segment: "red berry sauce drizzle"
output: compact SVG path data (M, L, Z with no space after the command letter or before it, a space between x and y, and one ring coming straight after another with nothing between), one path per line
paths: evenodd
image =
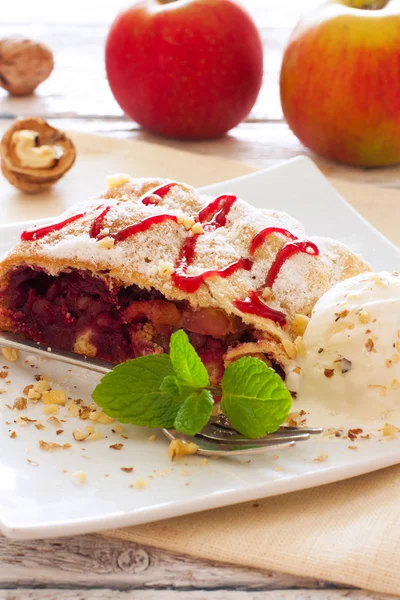
M198 237L226 225L227 218L232 207L237 199L236 195L226 194L218 197L200 211L194 220L203 225L203 233L194 234L186 239L180 251L174 272L171 277L175 285L184 292L193 293L197 291L205 280L211 277L227 278L238 270L251 270L253 263L250 259L242 258L220 269L209 270L197 275L187 275L187 270L194 260ZM252 257L256 251L272 233L282 234L291 241L285 244L278 252L266 276L265 286L271 288L276 280L282 267L287 260L298 253L304 253L315 256L319 255L318 247L310 241L298 241L297 237L287 230L279 227L267 227L255 235L250 245L250 253ZM246 298L233 301L233 305L242 312L269 319L282 326L286 324L286 317L284 313L270 307L263 302L260 296L261 292L250 290ZM123 241L136 234L147 230L154 225L167 221L178 223L177 217L169 214L159 214L144 219L117 232L110 235L116 243ZM52 232L59 231L72 222L84 217L88 213L79 213L68 218L61 222L53 224L37 229L24 231L21 235L21 241L35 241ZM163 198L173 186L180 185L175 182L171 182L152 189L139 199L144 205L155 204L155 197ZM95 208L103 211L94 219L90 232L90 237L97 238L103 228L103 222L111 207L102 205Z

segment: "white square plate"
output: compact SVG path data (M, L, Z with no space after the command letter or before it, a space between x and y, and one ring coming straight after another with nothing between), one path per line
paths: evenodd
M100 425L105 437L97 442L78 443L72 440L72 431L87 424L69 417L62 425L63 433L56 435L56 428L47 422L41 404L19 414L7 408L32 380L32 374L45 374L69 391L70 396L90 403L90 394L98 379L96 375L80 369L68 370L65 365L24 355L19 362L10 364L10 381L0 378L0 388L7 391L0 396L0 432L2 452L0 458L0 528L5 535L18 539L76 534L142 523L302 489L335 481L365 473L400 462L400 439L378 444L378 436L360 444L357 452L348 450L349 440L318 437L289 449L281 450L278 459L272 450L248 460L242 458L210 460L206 466L200 457L194 457L171 464L167 457L167 442L159 432L155 441L147 440L153 431L127 426L123 437L111 432L112 425ZM341 240L368 259L376 270L396 270L400 263L400 251L364 220L342 199L309 159L300 158L278 167L205 188L211 195L231 191L259 207L271 207L284 210L301 220L310 234L326 235ZM0 252L6 251L17 239L19 234L28 223L1 227ZM72 448L51 453L39 449L38 443L41 439L48 442L71 443ZM38 430L33 422L21 427L13 421L23 414L43 422L45 429ZM83 470L87 476L87 483L77 484L70 475ZM137 489L133 486L139 477L147 482L145 489ZM313 461L322 451L328 455L328 460L320 462ZM125 446L119 451L109 448L118 441ZM120 467L135 467L132 473L123 472ZM10 439L10 432L16 430L18 438ZM61 419L66 410L62 409L57 417Z

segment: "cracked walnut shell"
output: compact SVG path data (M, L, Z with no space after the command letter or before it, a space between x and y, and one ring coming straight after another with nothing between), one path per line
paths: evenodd
M11 127L4 134L0 144L1 164L1 170L6 179L19 190L29 193L41 192L49 188L65 174L72 166L76 157L76 151L74 145L66 134L53 127L40 118L18 118Z
M53 69L54 65L53 55L50 49L40 43L28 39L12 38L9 38L0 40L0 86L6 90L12 95L18 96L31 94L36 88L40 84L49 77Z

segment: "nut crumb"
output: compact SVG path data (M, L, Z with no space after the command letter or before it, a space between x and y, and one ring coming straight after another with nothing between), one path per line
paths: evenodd
M353 450L358 450L358 446L350 445L349 444L348 449L355 451Z
M391 440L396 439L399 429L395 426L388 423L386 423L383 428L382 430L383 436L389 440Z
M115 450L121 450L124 446L124 444L122 443L115 443L117 444L113 444L108 447Z
M10 362L16 362L19 358L20 354L18 349L14 348L6 347L2 347L1 351L2 351L3 356Z
M323 462L328 460L328 454L324 452L321 452L317 457L313 459L313 462Z
M27 406L27 399L24 397L17 397L14 403L13 408L20 411L20 410L24 410Z
M43 407L43 413L46 415L54 415L58 413L59 411L59 406L55 404L48 404Z
M154 433L152 436L151 434L148 438L148 442L149 441L151 442L156 440L157 438L157 437Z
M335 373L334 369L330 369L326 368L324 370L324 375L328 378L329 378L333 377Z
M113 425L112 432L115 433L123 433L125 430L125 428L121 423L117 422L117 423Z
M176 456L180 456L189 455L195 454L199 449L197 445L193 442L186 442L182 440L176 439L171 441L168 450L168 455L171 461L173 462Z
M65 391L62 388L57 390L43 391L42 396L42 401L46 404L54 404L63 406L66 404L67 398Z
M121 471L128 473L132 473L134 469L134 467L121 467Z
M8 436L12 439L13 439L17 438L17 434L16 431L11 431L10 436Z
M115 246L115 241L113 237L108 236L103 238L102 238L96 242L96 246L102 249L111 249Z
M134 488L138 490L142 490L146 488L147 486L147 482L142 478L138 478L133 486Z
M360 428L355 428L353 429L349 429L347 435L350 440L353 441L362 433L363 433L363 430Z
M63 445L56 443L47 442L43 440L39 440L39 448L45 451L51 451L61 449L65 450L71 448L71 444L63 444Z

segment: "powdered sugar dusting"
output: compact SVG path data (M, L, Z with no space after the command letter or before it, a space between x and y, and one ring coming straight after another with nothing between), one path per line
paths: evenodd
M229 313L239 314L244 321L276 334L277 327L266 319L241 312L232 305L234 300L245 298L250 290L257 290L265 286L265 278L278 252L288 240L280 233L272 233L250 257L250 244L255 235L267 227L278 227L288 230L301 239L307 239L302 225L287 214L273 210L259 210L239 199L232 206L227 216L226 225L197 236L194 260L187 270L187 275L197 275L206 270L220 269L242 258L250 258L254 263L251 271L239 270L226 279L215 276L209 279L193 294L185 294L173 284L171 278L160 272L160 263L176 265L184 239L194 234L183 225L214 199L207 196L200 196L197 191L185 184L174 185L155 203L144 205L140 197L167 181L154 179L140 179L131 181L109 191L101 197L67 211L59 220L85 211L85 216L58 231L53 231L37 241L20 242L0 266L0 277L16 265L25 264L40 266L55 275L71 268L87 269L107 280L115 279L124 285L134 284L147 288L156 288L170 300L186 299L194 306L217 306ZM344 246L335 241L322 238L313 238L320 251L320 255L297 254L284 263L273 286L273 293L268 302L270 306L287 314L289 318L287 329L290 330L290 318L296 313L309 314L318 298L336 282L369 269L368 265ZM102 223L102 227L110 237L123 229L154 215L175 215L178 222L169 220L152 226L147 230L114 244L99 245L97 240L89 236L94 220L106 206L111 206Z

